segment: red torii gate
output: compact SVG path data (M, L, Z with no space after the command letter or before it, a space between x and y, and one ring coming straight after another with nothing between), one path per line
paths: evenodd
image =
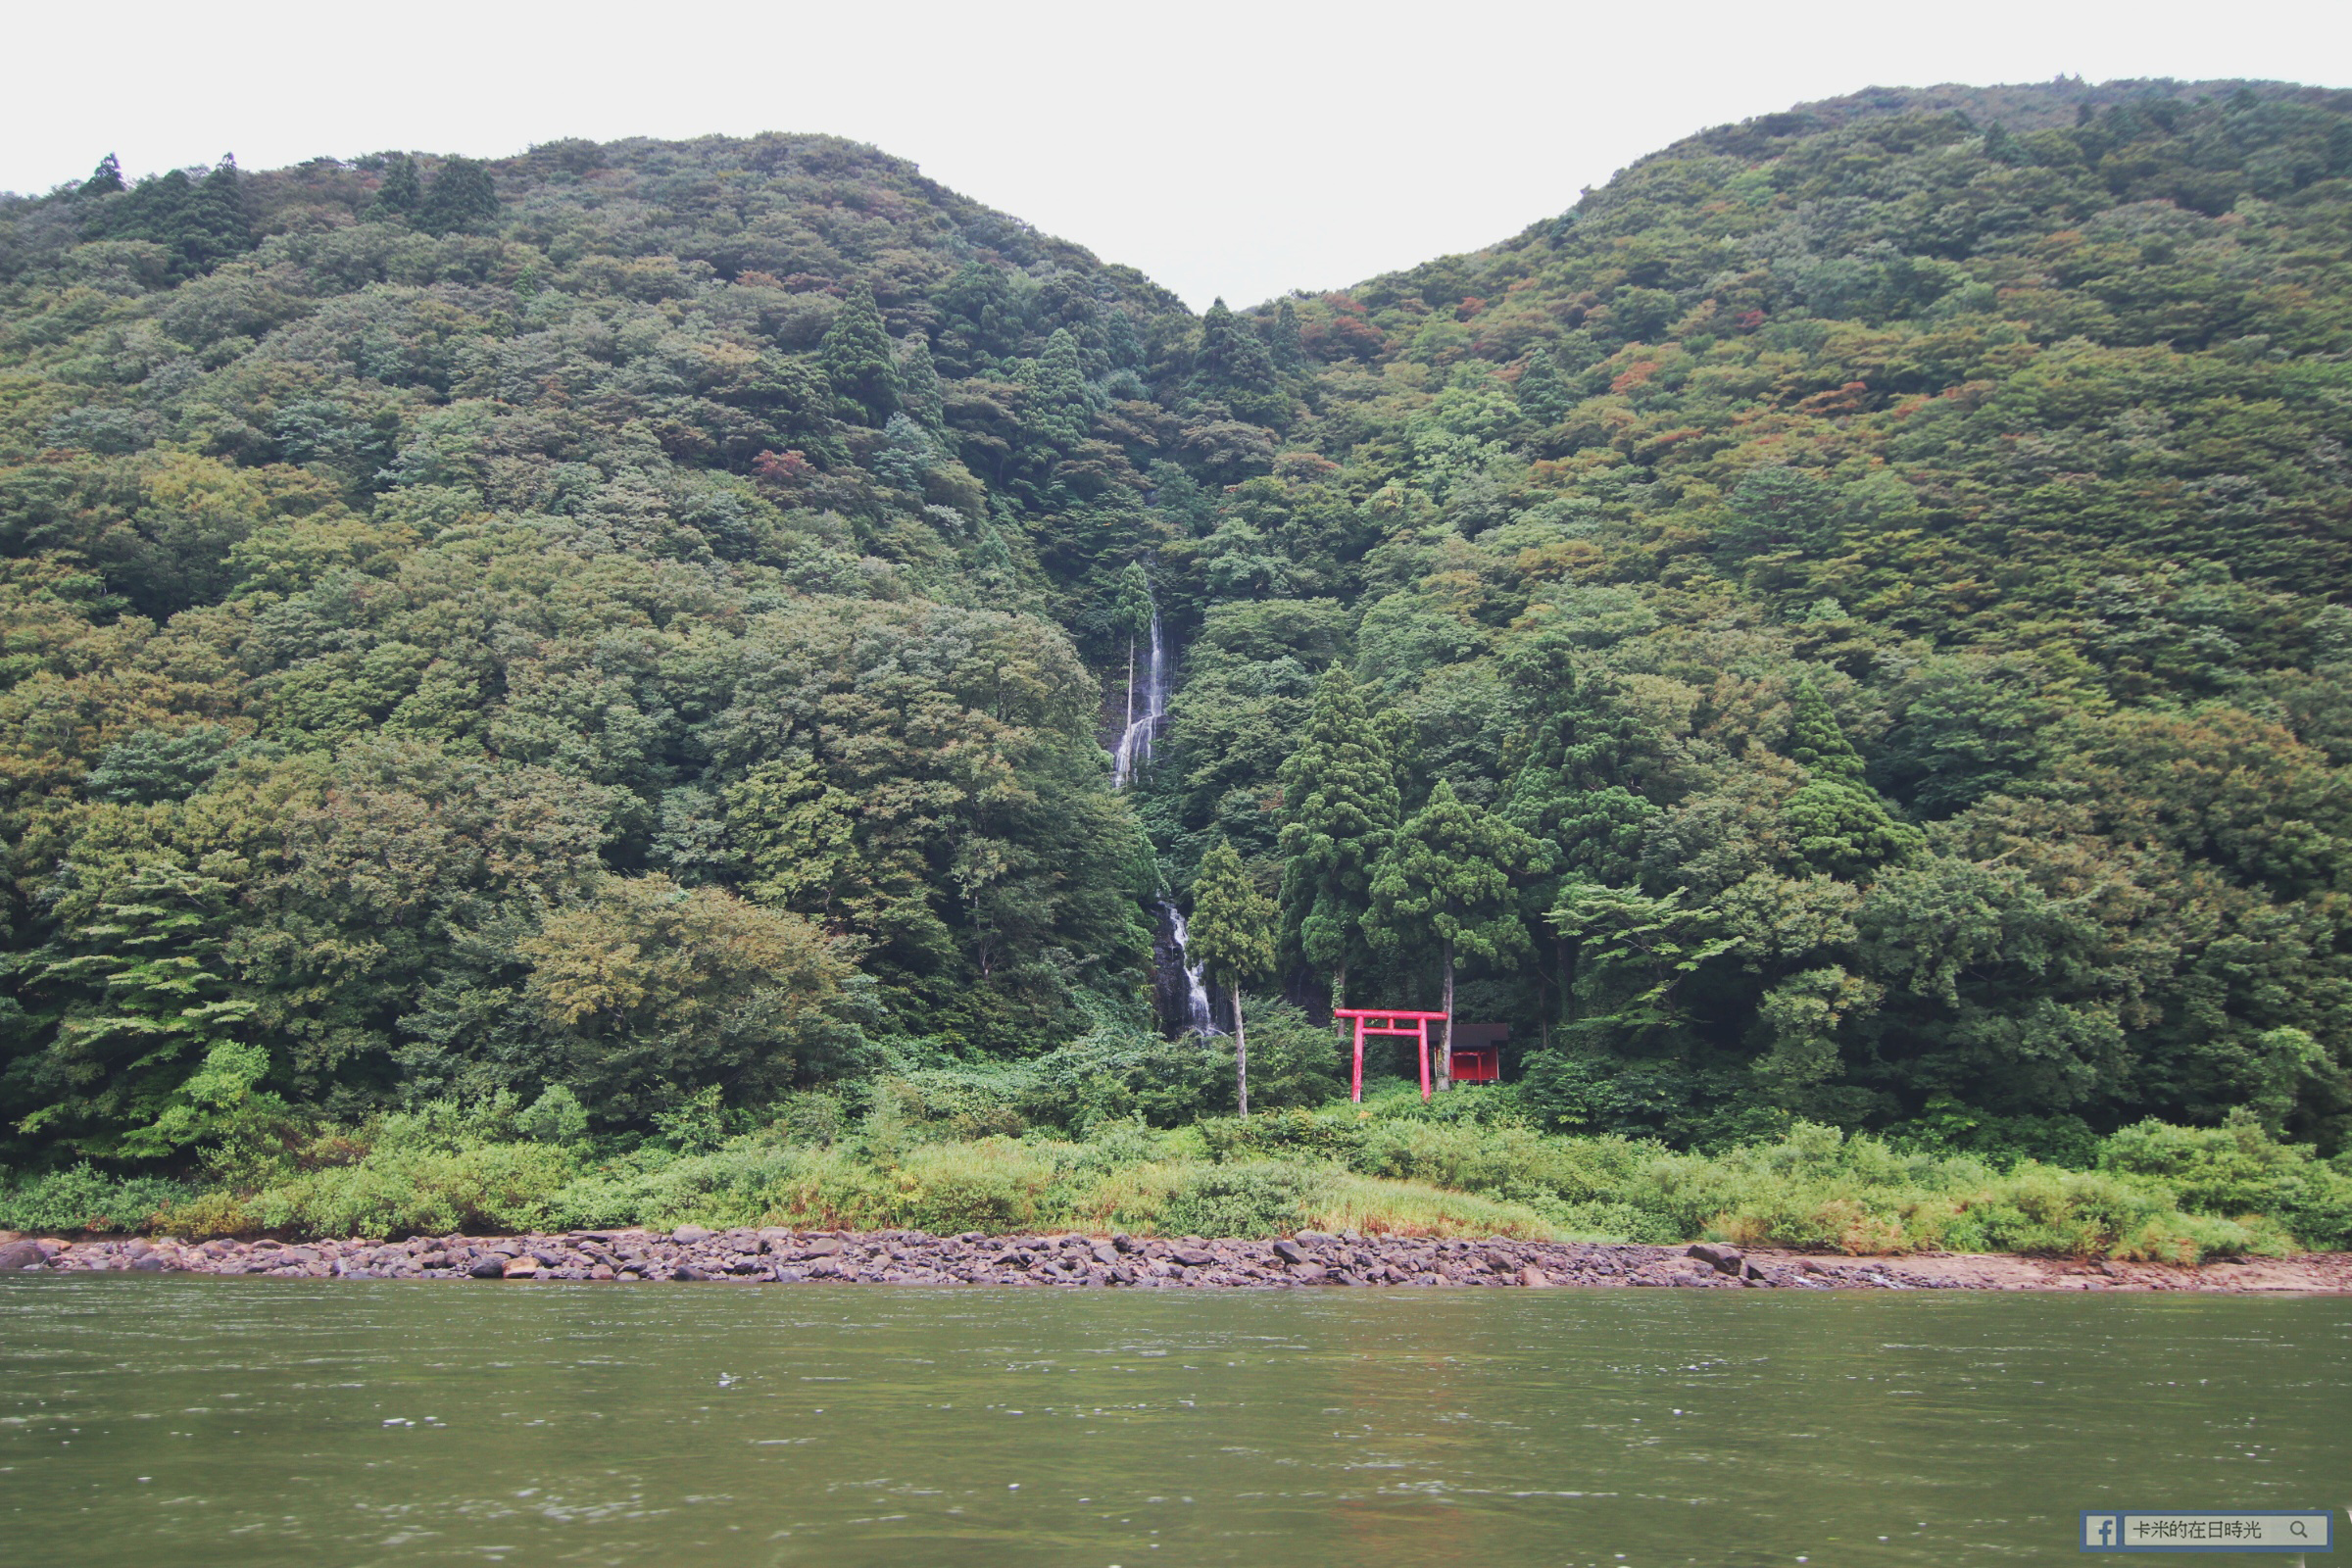
M1362 1087L1364 1043L1367 1035L1411 1037L1417 1040L1422 1095L1428 1101L1432 1093L1430 1058L1429 1024L1449 1018L1445 1011L1420 1011L1387 1008L1333 1008L1333 1017L1353 1019L1353 1066L1351 1100L1360 1103Z

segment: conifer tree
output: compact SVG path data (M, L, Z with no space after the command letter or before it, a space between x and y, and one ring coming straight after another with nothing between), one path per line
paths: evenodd
M1515 399L1524 416L1534 424L1546 428L1558 424L1574 402L1571 390L1558 374L1556 368L1545 350L1539 346L1531 353L1514 388Z
M1202 391L1212 394L1271 392L1275 386L1274 365L1266 345L1250 322L1238 317L1218 297L1202 318L1200 345L1195 360L1195 381Z
M900 409L925 427L936 431L944 425L944 391L927 337L919 331L912 331L902 340L896 366L900 394Z
M1634 879L1643 829L1659 810L1642 792L1642 774L1654 754L1655 741L1603 684L1577 676L1564 633L1546 629L1505 654L1505 676L1524 718L1519 764L1511 775L1503 808L1506 816L1545 846L1551 868L1610 885L1623 885Z
M1795 693L1788 755L1813 775L1783 807L1797 856L1806 866L1843 880L1867 882L1881 865L1908 860L1926 842L1919 830L1895 818L1881 796L1864 779L1864 761L1810 679Z
M1864 771L1862 759L1845 735L1815 684L1806 678L1793 696L1788 757L1808 769L1816 777L1860 783Z
M899 405L899 388L892 347L869 286L861 282L853 286L819 345L818 363L845 413L871 426L881 427Z
M1124 310L1114 306L1105 311L1103 320L1104 350L1114 368L1133 369L1140 368L1145 363L1146 353L1132 317Z
M1402 811L1393 761L1353 680L1344 667L1335 663L1319 683L1303 736L1279 772L1286 811L1279 844L1285 858L1281 910L1285 944L1330 976L1333 1006L1346 1006L1348 961L1361 946L1374 872L1394 838Z
M395 154L387 161L382 179L368 214L368 218L405 223L416 222L423 203L423 187L415 160L405 154Z
M1305 369L1306 360L1298 316L1292 301L1284 297L1277 305L1269 340L1269 350L1275 369L1282 374L1294 374Z
M500 209L493 178L487 166L479 161L454 155L444 161L425 194L419 212L419 225L436 234L474 229L498 217Z
M100 196L122 191L125 187L117 155L111 151L98 164L89 177L78 188L77 194L84 196Z
M1077 340L1067 328L1058 328L1051 335L1037 364L1033 419L1036 437L1065 451L1086 437L1094 410Z
M1538 850L1534 839L1498 815L1458 799L1449 781L1440 781L1426 806L1401 827L1372 881L1372 931L1384 946L1395 947L1413 940L1436 941L1441 951L1446 1036L1439 1053L1439 1086L1448 1087L1456 967L1461 953L1495 962L1525 951L1528 939L1515 907L1511 878L1528 865Z
M1211 981L1229 989L1233 1004L1238 1103L1241 1116L1249 1116L1249 1096L1244 985L1272 972L1275 966L1277 910L1273 902L1255 888L1232 844L1221 837L1204 856L1195 890L1194 911L1189 926L1189 951Z

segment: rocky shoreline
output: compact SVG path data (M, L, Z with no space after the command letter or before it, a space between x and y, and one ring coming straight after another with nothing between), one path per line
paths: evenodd
M353 1279L642 1281L1174 1289L1346 1287L1663 1287L1751 1289L2185 1291L2248 1294L2352 1293L2352 1253L2238 1260L2197 1266L2049 1259L1988 1254L1922 1254L1896 1258L1826 1257L1700 1243L1677 1247L1360 1236L1308 1231L1278 1241L1080 1235L937 1236L911 1231L837 1233L766 1228L715 1232L690 1225L669 1232L624 1229L500 1237L448 1236L384 1243L24 1237L0 1232L0 1272L23 1275L125 1272Z

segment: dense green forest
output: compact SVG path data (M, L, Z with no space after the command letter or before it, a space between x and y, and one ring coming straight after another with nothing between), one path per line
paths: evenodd
M1195 315L1145 277L955 195L879 151L821 136L550 144L503 161L394 153L254 173L232 164L0 199L0 1167L174 1175L237 1148L454 1106L523 1106L522 1125L699 1147L812 1091L1058 1064L1085 1084L1052 1099L1167 1125L1233 1106L1231 1041L1164 1042L1151 1000L1160 900L1191 909L1216 978L1244 992L1258 1108L1320 1102L1339 1061L1311 1021L1338 997L1508 1023L1510 1101L1537 1128L1724 1150L1807 1124L2061 1156L2144 1120L2250 1127L2334 1154L2352 1128L2352 94L2262 83L1872 91L1705 132L1654 155L1510 241L1347 289ZM1151 760L1115 790L1111 759L1155 616L1174 691Z

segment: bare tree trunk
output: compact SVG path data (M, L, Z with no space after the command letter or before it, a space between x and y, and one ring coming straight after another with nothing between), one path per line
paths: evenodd
M1443 1005L1446 1016L1443 1026L1444 1038L1438 1053L1436 1067L1436 1088L1442 1092L1451 1088L1450 1063L1454 1002L1455 955L1453 941L1447 940L1443 945L1444 967Z
M1233 990L1233 1002L1237 1069L1237 1086L1239 1112L1241 1118L1246 1119L1250 1116L1247 1047L1243 1013L1243 993L1238 983Z

